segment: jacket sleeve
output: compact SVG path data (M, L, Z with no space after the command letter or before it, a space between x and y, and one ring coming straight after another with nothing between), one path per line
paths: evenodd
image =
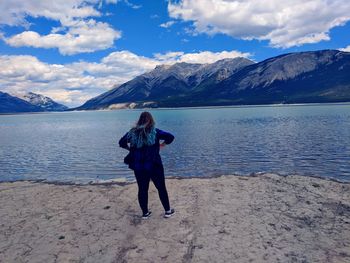
M125 149L130 150L130 148L128 144L128 133L126 133L119 141L119 145L120 147Z
M159 129L157 129L157 133L160 140L164 140L165 145L166 144L168 144L172 143L175 137L170 133L163 131Z

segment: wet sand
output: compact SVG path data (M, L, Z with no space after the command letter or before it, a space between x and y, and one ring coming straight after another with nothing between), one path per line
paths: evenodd
M168 190L172 205L176 210L176 215L169 219L164 219L161 205L154 187L150 188L149 205L153 213L149 220L141 220L137 199L137 184L119 185L115 184L103 185L61 185L33 182L0 183L0 262L196 262L350 262L350 184L336 182L316 178L297 176L284 177L271 174L266 174L253 177L227 176L203 179L167 179Z

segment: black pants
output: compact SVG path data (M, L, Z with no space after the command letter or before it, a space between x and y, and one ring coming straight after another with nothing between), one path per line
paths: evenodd
M136 170L134 171L138 186L138 199L141 209L144 214L148 212L148 195L149 183L151 179L158 191L159 197L164 208L167 212L170 208L168 194L166 188L165 182L164 171L163 166L156 166L151 170Z

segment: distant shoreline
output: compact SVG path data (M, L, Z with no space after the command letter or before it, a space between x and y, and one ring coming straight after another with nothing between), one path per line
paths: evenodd
M182 107L162 107L152 108L154 107L148 108L132 108L134 109L129 108L113 109L114 110L106 109L82 110L77 110L55 111L33 112L4 113L0 113L0 115L15 115L38 114L36 115L45 114L56 113L79 112L93 112L97 111L110 112L124 110L138 111L151 110L179 110L190 109L188 110L195 109L210 109L233 108L247 108L270 107L280 107L303 106L311 106L334 105L350 105L350 102L326 102L324 103L298 103L292 104L294 103L288 104L260 104L244 105L246 104L238 105L212 106L204 106Z
M66 181L39 179L28 179L10 180L4 181L0 180L0 184L21 182L28 183L35 183L53 185L81 186L87 186L91 185L102 186L111 186L115 185L122 186L128 185L136 183L136 180L128 180L125 178L114 178L116 179L98 180L94 181L90 181L85 183L70 181ZM276 173L266 172L259 173L252 173L248 175L238 174L223 174L219 175L199 176L166 176L167 179L183 180L200 179L213 179L223 177L241 177L245 178L256 177L272 174L279 176L283 178L293 176L307 177L314 178L326 181L334 182L344 184L350 184L350 181L342 180L332 177L324 177L317 175L312 175L288 174L288 175Z

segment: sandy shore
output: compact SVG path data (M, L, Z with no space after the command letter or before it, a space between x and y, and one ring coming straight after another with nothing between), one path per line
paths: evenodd
M226 176L207 179L167 179L168 189L172 204L178 213L170 219L164 219L162 209L156 192L153 185L150 190L150 207L154 213L149 220L141 220L137 199L137 188L135 184L123 185L91 185L83 186L61 185L27 182L0 183L0 262L195 262L350 262L350 184L339 183L315 178L296 176L283 177L270 174L254 177Z

